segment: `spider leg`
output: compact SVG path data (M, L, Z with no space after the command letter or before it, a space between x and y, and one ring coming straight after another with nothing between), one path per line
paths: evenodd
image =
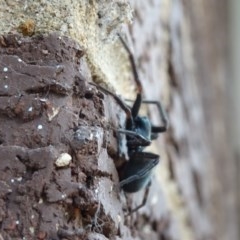
M121 97L119 97L115 94L103 87L92 82L88 82L89 84L94 86L99 89L106 94L107 94L111 95L124 111L126 113L127 117L127 121L131 127L132 126L134 125L131 110L124 101L119 98Z
M128 209L128 211L129 211L127 215L129 215L137 211L144 206L145 206L146 203L149 195L151 183L151 181L150 181L147 186L145 190L145 192L143 198L142 203L133 209Z
M135 83L136 82L137 87L137 91L140 95L142 92L142 85L139 79L139 78L135 62L134 57L132 53L120 34L118 34L120 40L128 54L130 61L133 72L134 78Z
M137 175L134 175L127 178L128 179L121 180L119 184L120 188L123 188L123 186L137 180L141 178Z
M152 131L153 133L157 133L166 132L167 128L168 130L169 125L169 121L165 110L162 106L161 102L160 101L144 100L143 99L142 103L151 104L153 104L157 106L159 113L161 119L163 124L162 126L156 126L152 125Z
M131 110L132 115L133 119L137 117L142 103L142 95L138 93L135 100Z
M124 170L124 175L122 179L119 184L121 189L122 187L124 191L129 192L136 192L140 189L145 186L146 182L150 181L151 170L159 163L159 156L155 154L147 152L133 152L131 156L130 155L130 159L127 163Z
M149 192L149 190L151 182L151 174L152 170L159 162L159 156L155 154L147 152L133 152L131 156L130 155L130 159L127 163L123 172L124 174L122 179L119 184L121 188L126 192L124 193L132 193L136 192L145 187L146 187L146 189L142 203L138 206L132 210L128 209L130 213L126 214L129 215L144 206L147 200Z
M142 135L133 131L122 129L118 129L117 131L118 133L122 133L132 137L132 139L128 139L128 145L135 147L133 146L139 146L143 147L148 146L151 144L151 140L150 140L146 138Z
M135 83L136 83L137 89L137 96L132 108L132 110L131 110L133 118L134 118L138 115L140 108L142 100L142 85L139 78L136 65L133 54L132 53L120 34L118 34L120 40L128 54L132 69Z
M147 100L143 100L140 102L147 104L153 104L157 106L160 117L163 124L162 126L156 126L152 125L151 129L153 134L152 133L153 137L150 139L156 139L157 136L158 135L153 133L157 133L166 132L169 126L169 121L165 110L162 106L161 102L159 101ZM133 100L125 99L125 101L132 102L136 103Z

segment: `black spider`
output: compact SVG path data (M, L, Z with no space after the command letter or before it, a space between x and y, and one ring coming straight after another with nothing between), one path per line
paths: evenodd
M146 191L142 202L139 206L131 210L131 213L136 211L146 204L148 195L151 182L151 176L153 168L159 163L159 155L149 152L143 152L144 148L150 145L152 141L158 137L158 133L165 132L168 127L168 119L164 110L161 105L159 101L142 100L142 86L140 81L138 75L133 55L124 41L120 35L119 37L122 43L129 56L133 72L134 78L137 88L137 95L132 107L130 107L116 95L111 92L100 86L96 86L103 91L113 96L114 98L126 113L127 117L125 129L117 129L118 133L126 134L127 138L127 143L129 159L125 165L120 173L120 187L127 193L132 193L136 192L145 187L146 187ZM162 122L162 126L154 126L150 121L148 117L144 116L139 116L139 111L142 103L150 104L154 104L157 106L160 116Z
M138 75L133 55L124 41L121 36L119 36L121 41L129 56L133 72L134 77L137 87L137 95L132 107L130 110L131 114L127 110L127 116L126 129L122 130L122 129L117 132L123 133L127 135L127 142L129 158L125 165L121 175L120 176L120 186L125 192L130 193L136 192L145 187L147 187L142 204L135 208L130 211L132 212L136 211L140 208L145 205L148 195L151 182L151 174L153 169L159 162L159 155L154 154L149 152L143 152L144 148L145 147L150 145L152 140L156 139L158 137L158 133L165 132L168 127L168 119L166 114L159 101L142 100L142 86L140 81ZM139 116L139 111L142 103L150 104L154 104L157 106L162 122L162 126L154 126L150 121L148 117L144 116Z

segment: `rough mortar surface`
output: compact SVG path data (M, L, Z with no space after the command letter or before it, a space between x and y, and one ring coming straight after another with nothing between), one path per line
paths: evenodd
M63 35L71 37L81 43L85 50L89 66L92 72L93 80L98 83L115 90L119 93L125 93L129 99L135 90L133 86L129 88L130 71L126 71L129 67L128 59L126 53L122 48L118 41L117 33L121 33L123 25L132 21L132 9L127 0L122 0L112 1L108 0L100 1L92 1L64 0L58 1L54 0L48 1L44 0L38 1L25 0L21 1L16 0L10 1L0 0L0 7L5 10L0 12L0 33L14 33L18 32L30 36L34 34L42 33L57 32Z

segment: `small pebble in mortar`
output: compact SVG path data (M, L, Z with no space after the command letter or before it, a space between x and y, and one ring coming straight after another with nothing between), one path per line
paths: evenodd
M5 66L3 69L4 72L7 72L8 70L7 66L6 68Z
M68 166L70 163L72 159L71 155L70 155L67 153L62 153L57 159L55 163L57 167L61 167Z
M18 62L22 62L22 59L18 58Z
M48 50L43 49L42 52L45 56L46 55L49 53Z

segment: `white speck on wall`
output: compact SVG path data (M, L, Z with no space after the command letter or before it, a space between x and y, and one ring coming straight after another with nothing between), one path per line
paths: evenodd
M11 182L14 183L16 181L13 179L11 179Z
M93 134L91 132L90 137L89 139L92 140L93 138Z
M7 66L6 68L5 66L3 69L4 72L7 72L8 70Z
M35 231L33 227L30 227L29 230L32 235L33 235Z
M34 107L29 107L28 112L32 112L33 108Z
M51 122L54 117L59 113L60 107L54 108L56 107L52 107L52 110L51 108L52 111L47 111L47 115L50 122Z
M122 219L120 215L119 215L117 215L118 224L119 223L123 220Z
M15 222L17 226L18 225L19 225L20 222L18 220Z
M8 89L8 85L4 85L4 88L7 89Z
M23 181L22 180L22 177L20 177L15 179L19 182Z
M38 130L39 130L43 129L43 126L41 125L39 125L37 126Z
M22 59L18 58L18 62L22 62Z
M160 200L158 200L158 196L156 195L154 195L151 200L151 204L153 205L158 204L156 203Z

